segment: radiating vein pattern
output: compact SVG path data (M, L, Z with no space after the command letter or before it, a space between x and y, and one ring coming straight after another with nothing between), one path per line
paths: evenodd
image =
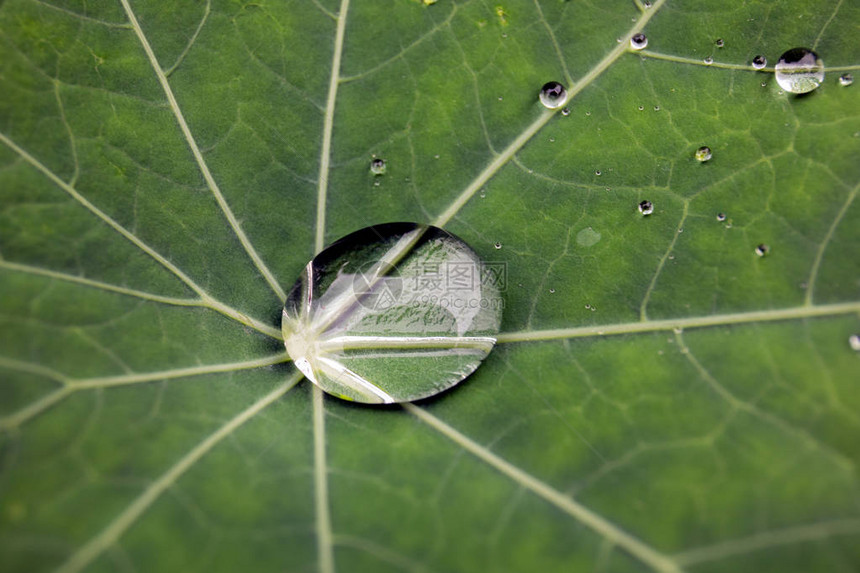
M598 2L401 0L385 2L335 0L61 3L39 0L5 0L0 5L0 559L9 573L49 571L465 571L852 571L860 567L860 396L858 392L860 127L856 30L860 7L844 0L751 2L608 0ZM465 239L496 281L505 315L499 330L468 328L479 315L443 308L440 295L464 305L481 294L429 255L410 267L410 254L425 238L421 230L365 246L320 266L326 241L393 220L435 224ZM773 72L780 53L800 45L815 49L827 64L824 84L804 98L781 92ZM402 390L455 375L468 378L432 399L394 408ZM550 80L568 88L564 106L543 108L537 93ZM311 383L334 379L342 390L383 406L344 403ZM630 37L646 33L648 48L632 51ZM713 151L708 162L695 159L702 145Z

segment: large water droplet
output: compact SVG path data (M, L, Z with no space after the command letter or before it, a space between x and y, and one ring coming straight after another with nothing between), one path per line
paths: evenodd
M556 109L562 106L566 102L567 96L567 92L564 86L558 82L553 81L545 84L542 88L539 95L540 102L548 109Z
M767 60L765 56L761 55L756 55L752 60L752 68L759 70L765 68L767 64Z
M639 203L638 208L640 212L641 212L643 216L647 216L653 213L654 208L652 202L647 200L643 200L643 201Z
M706 146L702 146L696 151L694 155L696 160L700 162L705 162L711 159L712 155L712 152L710 148Z
M844 86L848 86L852 84L854 80L853 75L849 73L845 73L839 77L839 81L840 85Z
M647 37L641 33L637 33L632 36L630 40L630 44L632 49L637 50L641 50L647 47L648 41Z
M441 229L413 223L391 223L358 230L323 250L309 263L288 296L283 312L282 328L287 352L304 375L326 392L344 399L367 403L405 402L428 397L452 387L474 371L493 347L500 323L503 305L504 266L482 262L465 242Z
M371 172L375 175L381 175L385 173L386 169L386 163L384 159L379 158L375 158L371 160L370 168Z
M815 52L805 48L795 48L784 52L775 66L775 76L778 83L784 90L793 93L807 93L819 87L824 79L824 66L822 61Z

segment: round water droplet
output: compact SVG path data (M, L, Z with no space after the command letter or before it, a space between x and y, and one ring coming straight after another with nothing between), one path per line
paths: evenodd
M495 249L500 249L502 248L502 244L500 242L496 242L494 245Z
M763 257L769 253L770 249L768 245L764 244L760 244L756 247L755 252L759 257Z
M784 90L793 93L807 93L819 87L824 79L824 66L822 61L815 52L805 48L795 48L784 52L775 66L775 76L778 83Z
M839 77L839 81L840 85L844 86L848 86L852 84L854 80L853 75L849 73L845 73Z
M765 68L767 64L767 60L765 56L761 55L757 55L753 57L751 64L753 68L759 70Z
M706 146L702 146L696 151L694 155L696 160L700 162L705 162L711 159L712 155L712 152L710 148Z
M638 105L638 110L641 111L645 110L644 109L644 106L640 105L639 107Z
M652 2L649 0L645 0L643 3L643 7L647 9L652 7Z
M647 216L653 213L653 206L652 202L647 200L643 200L643 201L639 203L638 208L640 212L641 212L643 216Z
M709 56L703 59L704 64L709 65L713 64L714 61L712 57L710 56Z
M549 291L550 294L554 294L556 292L554 288L550 288Z
M654 107L654 111L660 111L660 107L659 105L655 105Z
M370 168L371 172L375 175L381 175L385 173L386 169L386 163L384 159L379 158L375 158L371 160Z
M860 335L856 334L849 335L849 345L852 350L860 352Z
M596 170L595 173L596 176L600 176L602 174L600 170Z
M563 116L569 116L571 112L569 108L565 107L566 108L563 108L561 112Z
M720 48L724 47L725 44L723 39L721 38L719 38L715 40L715 43L716 47Z
M504 302L499 289L504 282L503 270L482 262L469 246L443 229L414 223L391 223L358 230L323 250L309 263L287 297L283 312L282 329L288 354L302 373L325 392L349 400L367 403L406 402L428 397L450 388L473 372L494 346Z
M647 47L648 41L647 37L641 33L637 33L632 36L630 40L630 44L632 49L637 50L641 50Z
M539 96L540 101L547 109L556 109L562 106L566 102L567 96L567 92L565 88L561 83L552 81L545 84L541 89Z
M719 213L716 215L716 219L718 222L722 222L726 220L726 214L724 213Z

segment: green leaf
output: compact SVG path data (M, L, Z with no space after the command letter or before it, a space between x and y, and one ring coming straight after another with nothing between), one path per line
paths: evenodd
M295 0L291 2L6 0L0 6L0 569L11 572L99 571L851 571L860 567L860 356L847 342L860 328L860 91L836 78L860 70L856 1L656 0L650 8L632 0L502 0L492 3L445 0ZM501 341L472 377L432 400L383 409L323 397L288 362L279 330L283 295L322 246L369 224L409 220L441 226L466 240L484 260L508 265ZM801 98L779 92L772 69L782 51L801 46L814 49L829 68L823 86ZM566 84L570 115L542 108L537 93L548 80ZM642 30L649 38L645 51L629 52L629 37ZM373 157L386 160L385 175L370 173ZM705 144L714 154L703 164L693 154ZM762 72L749 65L758 53L770 61ZM636 207L645 199L655 207L647 218Z

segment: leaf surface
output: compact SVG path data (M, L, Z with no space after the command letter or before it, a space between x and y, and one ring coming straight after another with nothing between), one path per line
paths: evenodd
M245 3L229 1L88 3L78 0L6 0L0 6L0 547L3 571L665 571L851 571L860 566L860 389L860 358L847 341L860 330L860 92L836 79L860 69L856 30L860 7L849 1L658 0L650 7L628 0L579 1L323 0ZM288 362L279 331L283 295L322 246L364 226L410 220L442 226L467 241L484 260L506 264L505 314L498 346L467 381L435 398L402 407L365 407L322 396ZM829 69L823 86L805 97L780 92L772 71L781 52L799 46L815 49ZM536 95L548 80L566 84L570 115L543 109ZM645 51L628 51L629 37L641 31L649 37ZM386 160L385 175L370 173L373 157ZM705 144L714 154L703 164L693 154ZM762 72L749 65L758 53L770 62ZM636 207L645 199L655 206L647 218Z

